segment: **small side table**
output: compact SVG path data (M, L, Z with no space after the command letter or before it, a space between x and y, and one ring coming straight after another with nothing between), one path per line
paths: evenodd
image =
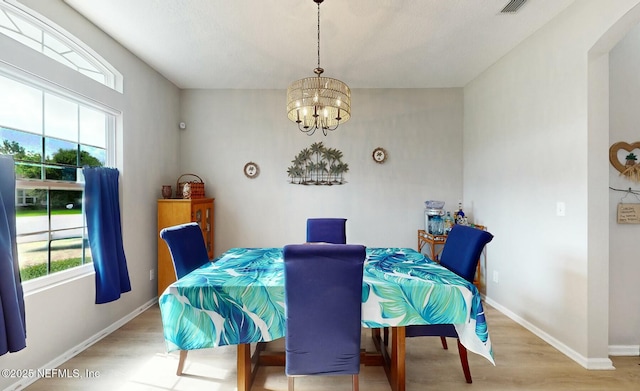
M432 260L439 263L439 256L443 249L447 239L447 235L434 235L429 233L424 230L418 230L418 252L421 252L425 245L429 247L429 253L425 254ZM477 267L477 272L473 282L476 287L480 288L481 274L481 263L479 259ZM482 230L486 230L486 226L474 225L474 227ZM486 261L486 246L482 253Z
M425 245L427 245L429 249L429 253L427 255L430 259L436 262L439 262L439 256L447 239L447 235L434 235L429 233L424 230L418 230L418 252L421 252ZM439 246L440 246L439 250L436 252Z

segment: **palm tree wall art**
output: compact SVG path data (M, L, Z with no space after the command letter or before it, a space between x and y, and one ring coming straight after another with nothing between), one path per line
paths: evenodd
M348 164L342 161L343 154L340 150L325 147L322 142L316 142L309 147L302 150L298 153L292 161L292 165L287 170L287 174L290 179L290 183L302 185L340 185L346 183L344 179L344 175L349 169Z

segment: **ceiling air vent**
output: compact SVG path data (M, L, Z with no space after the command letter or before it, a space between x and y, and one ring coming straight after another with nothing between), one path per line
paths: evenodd
M501 13L514 13L518 11L527 0L511 0L501 11Z

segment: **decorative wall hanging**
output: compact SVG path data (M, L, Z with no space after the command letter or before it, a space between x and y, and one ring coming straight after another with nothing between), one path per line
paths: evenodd
M631 144L624 142L617 142L612 145L609 150L609 159L614 168L619 171L621 176L624 176L629 179L636 182L640 182L640 163L638 163L636 154L633 151L640 148L640 142L635 142ZM618 152L621 150L627 151L624 164L618 159Z
M325 147L322 142L315 142L308 148L302 149L292 161L293 165L287 168L287 172L292 184L309 185L340 185L346 183L344 179L344 174L348 172L349 168L347 163L342 162L343 153L337 149Z
M246 163L243 170L245 175L246 176L251 179L252 179L256 178L259 174L259 167L256 163L252 162L247 162L249 163Z
M620 224L640 224L640 203L619 203L617 209L617 222Z
M624 192L627 193L620 200L617 207L617 222L620 224L640 224L640 193L636 190L630 188ZM625 200L629 195L633 195L636 198L630 200L636 202L625 202ZM624 190L616 189L610 187L610 189L618 191L622 191Z
M387 153L383 148L379 147L375 149L374 150L372 156L373 160L377 163L384 163L387 158Z

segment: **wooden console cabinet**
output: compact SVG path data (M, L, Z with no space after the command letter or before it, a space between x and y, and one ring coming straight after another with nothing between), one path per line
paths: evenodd
M168 285L176 281L176 277L170 253L166 244L159 234L163 228L175 225L191 222L197 222L201 228L207 248L209 259L213 259L214 241L214 198L203 198L201 199L159 199L157 207L158 215L157 219L158 231L157 242L158 240L158 257L157 274L158 296L162 294Z

